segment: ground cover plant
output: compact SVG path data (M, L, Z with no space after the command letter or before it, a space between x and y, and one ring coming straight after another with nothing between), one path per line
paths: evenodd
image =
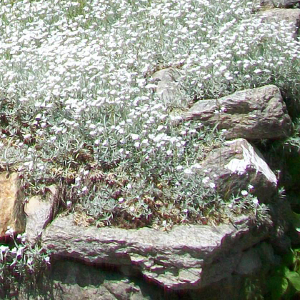
M6 233L6 237L4 243L0 242L0 295L1 299L16 299L22 295L26 298L30 295L36 297L41 290L46 295L51 296L51 286L48 279L48 274L50 263L50 258L46 252L37 245L35 246L29 245L26 241L25 234L14 237L13 230L9 228Z
M47 185L56 184L61 188L62 208L78 213L78 222L100 226L113 225L129 228L144 226L169 226L180 223L215 223L246 210L256 212L264 208L246 191L229 199L223 199L215 192L215 184L197 174L199 164L209 151L223 144L222 134L193 121L174 127L169 116L172 109L183 109L196 100L220 97L238 90L274 83L290 96L299 95L299 44L289 32L290 23L277 21L266 23L255 13L258 8L256 1L160 0L28 1L2 0L0 8L0 158L2 170L17 170L23 178L23 189L27 196L43 193ZM170 66L178 67L181 75L177 82L181 92L181 102L162 102L154 90L155 84L150 77L155 71Z

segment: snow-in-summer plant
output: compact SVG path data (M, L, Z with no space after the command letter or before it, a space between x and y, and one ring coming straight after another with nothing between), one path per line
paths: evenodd
M171 103L163 103L154 92L151 76L156 70L171 66L179 68L181 76L176 81L186 102L222 96L237 90L275 83L284 91L294 95L299 95L299 41L295 40L289 32L291 25L285 21L264 22L260 16L254 13L258 7L256 1L234 0L169 0L129 0L22 1L2 0L0 7L0 169L18 171L23 179L23 189L27 195L42 193L45 186L52 184L59 185L62 191L64 207L71 210L79 210L87 220L100 226L110 224L127 227L160 224L166 221L174 223L187 222L201 222L203 215L216 216L226 204L215 192L214 182L208 182L196 172L201 161L210 150L222 144L222 136L214 130L205 128L196 121L175 126L170 122L169 113L175 106ZM196 190L199 197L188 197Z
M50 260L49 253L38 247L37 245L33 247L27 243L25 234L19 235L16 237L13 236L13 230L10 227L6 232L6 236L10 241L9 245L0 243L0 298L3 299L20 296L20 292L24 295L36 295L40 292L46 293L47 289L47 276L45 272L48 268L50 264ZM22 290L19 288L22 284Z

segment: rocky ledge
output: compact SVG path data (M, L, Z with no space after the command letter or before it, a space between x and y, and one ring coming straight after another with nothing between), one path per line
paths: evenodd
M270 235L272 224L269 219L259 226L255 225L250 217L242 217L231 224L225 224L214 227L202 225L186 225L176 226L169 232L146 228L128 230L116 228L107 228L85 227L75 225L73 215L56 218L42 235L42 243L47 249L52 251L55 259L75 259L89 264L118 266L129 274L141 273L145 279L156 283L167 289L176 290L198 289L219 281L230 276L235 273L244 275L257 271L261 266L260 251L253 251L252 247L267 239Z

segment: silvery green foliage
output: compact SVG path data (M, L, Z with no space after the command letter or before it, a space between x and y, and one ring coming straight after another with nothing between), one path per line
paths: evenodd
M46 287L46 274L45 272L50 264L50 258L47 252L37 246L32 246L27 243L25 234L14 237L12 229L8 228L5 239L8 244L0 244L0 295L1 299L5 299L11 297L11 295L17 296L21 293L28 294L34 294L39 293L39 288ZM46 288L42 291L45 292Z
M111 220L116 216L136 219L141 213L147 221L157 211L156 218L164 219L165 211L173 210L174 202L182 191L176 188L177 178L203 158L206 152L222 142L218 135L205 129L195 130L194 124L188 124L174 128L168 118L173 103L163 103L153 91L153 85L149 80L154 71L167 67L174 66L182 69L178 81L184 99L217 98L237 90L275 83L284 91L290 90L291 95L299 94L299 42L293 39L288 29L292 26L285 21L264 23L261 18L253 13L257 8L253 1L228 0L224 1L193 0L167 1L154 0L114 1L109 0L77 1L21 1L3 0L0 9L0 107L1 137L0 152L1 168L15 168L23 177L23 190L28 194L41 192L44 186L55 183L61 186L66 204L81 202L84 209L95 218ZM179 200L175 211L185 209ZM202 136L195 142L193 134Z

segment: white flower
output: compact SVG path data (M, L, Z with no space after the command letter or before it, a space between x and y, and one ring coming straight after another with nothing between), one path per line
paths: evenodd
M142 145L147 146L149 144L149 140L147 139L143 139L141 143Z
M211 182L209 184L210 188L214 189L216 187L215 183Z
M10 226L8 226L6 231L5 234L6 235L12 236L14 233L13 227L12 229Z
M242 196L247 196L248 194L249 193L245 190L242 190L241 192Z
M150 89L156 89L157 87L157 85L156 84L152 84L150 83L146 85L145 88Z
M192 164L191 168L200 169L203 167L198 163L197 163L193 165Z
M23 254L25 247L19 247L17 251L17 257L21 257Z
M259 202L256 196L254 199L253 197L253 203L256 207L259 203Z
M9 247L7 246L1 245L0 248L0 252L5 252L9 250Z
M137 134L131 134L132 141L133 140L138 140L139 139L139 135Z
M24 135L24 140L27 140L31 138L31 134L28 134Z
M203 184L207 184L210 180L210 179L207 175L206 177L202 179L202 182Z
M15 246L13 249L12 248L10 252L13 254L17 254L18 250Z
M220 67L219 70L220 71L222 72L226 70L227 68L227 67L223 65L223 66Z
M122 128L121 128L117 131L121 134L124 134L125 132L126 131Z
M190 169L188 168L184 170L184 173L188 175L191 174L193 174L193 171Z
M48 264L50 264L50 256L49 258L48 256L44 258L44 261Z

